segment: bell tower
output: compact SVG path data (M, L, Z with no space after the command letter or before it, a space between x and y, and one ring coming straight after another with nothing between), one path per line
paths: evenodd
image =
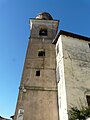
M57 96L56 77L56 66L55 45L51 43L53 42L52 41L55 37L57 33L58 27L58 20L53 20L52 16L49 13L43 12L44 13L40 13L36 18L32 19L30 19L30 37L27 50L24 67L21 80L18 98L15 115L14 120L58 120L58 107Z

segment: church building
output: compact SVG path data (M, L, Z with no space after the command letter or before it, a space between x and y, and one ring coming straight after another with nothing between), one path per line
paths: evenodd
M86 105L90 105L90 51L90 38L68 32L61 30L58 34L58 28L59 22L58 20L54 20L50 14L45 12L39 14L36 18L31 18L30 21L30 38L29 38L25 61L19 90L19 92L14 119L15 120L69 120L68 112L69 108L69 106L73 104L74 105L79 107L79 102L81 101Z
M80 105L87 106L87 105L90 106L90 38L85 37L80 35L75 34L64 31L61 30L53 41L54 44L56 44L56 70L57 78L58 94L58 98L59 112L60 120L69 120L68 117L68 111L71 105L72 106L80 107Z

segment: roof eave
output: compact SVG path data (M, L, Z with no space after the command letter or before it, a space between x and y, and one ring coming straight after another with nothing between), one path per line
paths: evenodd
M69 32L63 31L64 30L60 30L60 31L56 36L54 40L51 42L54 44L56 44L58 39L60 35L63 35L75 38L81 39L86 41L90 41L90 38L80 35Z

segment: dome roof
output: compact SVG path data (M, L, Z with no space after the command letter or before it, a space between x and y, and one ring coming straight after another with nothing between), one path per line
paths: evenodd
M39 13L37 17L36 18L36 19L47 20L53 20L52 16L48 13L46 12L41 12L43 13Z

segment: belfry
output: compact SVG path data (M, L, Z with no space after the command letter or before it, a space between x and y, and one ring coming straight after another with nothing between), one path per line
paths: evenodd
M56 78L55 67L56 62L55 61L55 46L52 42L56 35L58 30L58 20L53 20L52 16L48 13L45 12L41 13L34 19L30 19L30 37L27 50L24 67L21 81L18 99L16 110L15 118L13 119L18 120L58 120L58 112L57 95Z

